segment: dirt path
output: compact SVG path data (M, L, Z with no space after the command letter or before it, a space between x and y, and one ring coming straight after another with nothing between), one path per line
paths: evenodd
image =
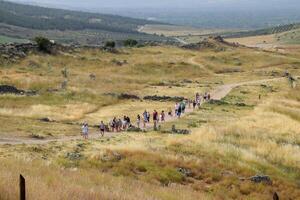
M175 39L180 43L184 45L190 44L189 43L180 38L176 37L173 38Z
M194 59L198 58L195 56L196 57L192 57L188 59L188 63L194 65L198 66L202 69L207 70L205 71L209 71L212 72L209 70L201 64Z
M44 144L52 142L64 142L69 141L80 140L83 138L80 136L65 136L65 137L53 139L39 139L17 138L0 138L0 145L4 145L6 144L10 145L25 144L31 145L32 144ZM217 87L214 91L211 92L211 99L216 100L220 100L229 94L231 90L238 86L254 84L259 84L274 81L284 80L286 78L276 78L272 79L268 79L252 81L243 82L232 84L228 84ZM117 135L124 134L122 133L106 133L104 138L109 138ZM170 122L173 121L178 120L178 118L174 116L173 117L167 116L166 117L166 122ZM92 139L101 138L100 134L90 134L89 138ZM185 116L193 111L192 109L187 109L185 113ZM146 128L149 129L153 128L153 124L148 124ZM77 128L80 129L80 127Z
M209 69L202 64L196 61L196 58L198 57L195 56L190 58L189 57L188 62L189 64L197 66L203 70L204 70L210 74L212 74L216 76L226 76L228 75L220 74L216 74L213 70Z

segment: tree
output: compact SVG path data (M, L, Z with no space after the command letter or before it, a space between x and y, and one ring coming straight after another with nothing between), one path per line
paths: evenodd
M52 48L52 44L50 40L44 37L37 37L33 40L37 43L38 47L39 50L46 53L51 53Z
M137 45L138 43L136 40L132 39L128 39L123 42L124 46L131 47L133 47Z
M108 41L105 43L105 47L108 48L115 48L116 44L114 41Z

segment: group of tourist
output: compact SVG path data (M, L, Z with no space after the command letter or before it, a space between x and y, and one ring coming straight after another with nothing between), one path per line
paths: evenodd
M126 131L130 128L135 127L139 129L145 129L150 126L151 115L149 111L145 110L142 115L138 114L136 118L136 126L133 125L129 116L125 116L121 119L115 117L106 125L102 120L99 125L99 130L102 137L103 137L105 132L117 132ZM174 109L174 116L171 107L168 112L169 118L175 117L180 118L186 111L187 105L191 110L191 104L193 107L193 109L200 108L202 103L211 99L211 95L208 93L202 94L196 93L194 100L186 99L180 102L175 104ZM155 130L158 128L158 124L166 121L166 115L164 109L160 112L154 110L152 114L153 126ZM84 139L88 139L89 130L88 123L83 123L82 130L82 134Z

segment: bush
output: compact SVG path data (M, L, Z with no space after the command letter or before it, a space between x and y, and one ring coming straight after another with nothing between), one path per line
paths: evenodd
M124 46L128 47L132 47L137 46L138 42L136 40L130 39L126 39L128 40L125 40L123 44L124 44Z
M116 44L114 41L108 41L105 43L105 47L108 48L115 48Z
M52 48L52 44L50 40L44 37L37 37L33 40L37 43L38 47L39 50L46 53L51 53Z

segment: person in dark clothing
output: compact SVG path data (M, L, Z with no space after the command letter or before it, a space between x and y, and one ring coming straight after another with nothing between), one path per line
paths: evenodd
M127 128L131 127L131 120L127 115L126 120Z
M150 122L150 112L147 112L147 118L149 124Z
M140 128L141 118L141 117L138 113L137 118L137 127Z
M158 112L155 110L154 109L153 116L154 130L158 129L157 128L158 116Z
M180 117L182 112L182 108L183 107L179 106L177 111L177 115L179 119Z
M164 122L165 120L165 112L163 110L161 113L161 122Z
M195 109L197 104L196 100L194 100L193 103L193 109Z

